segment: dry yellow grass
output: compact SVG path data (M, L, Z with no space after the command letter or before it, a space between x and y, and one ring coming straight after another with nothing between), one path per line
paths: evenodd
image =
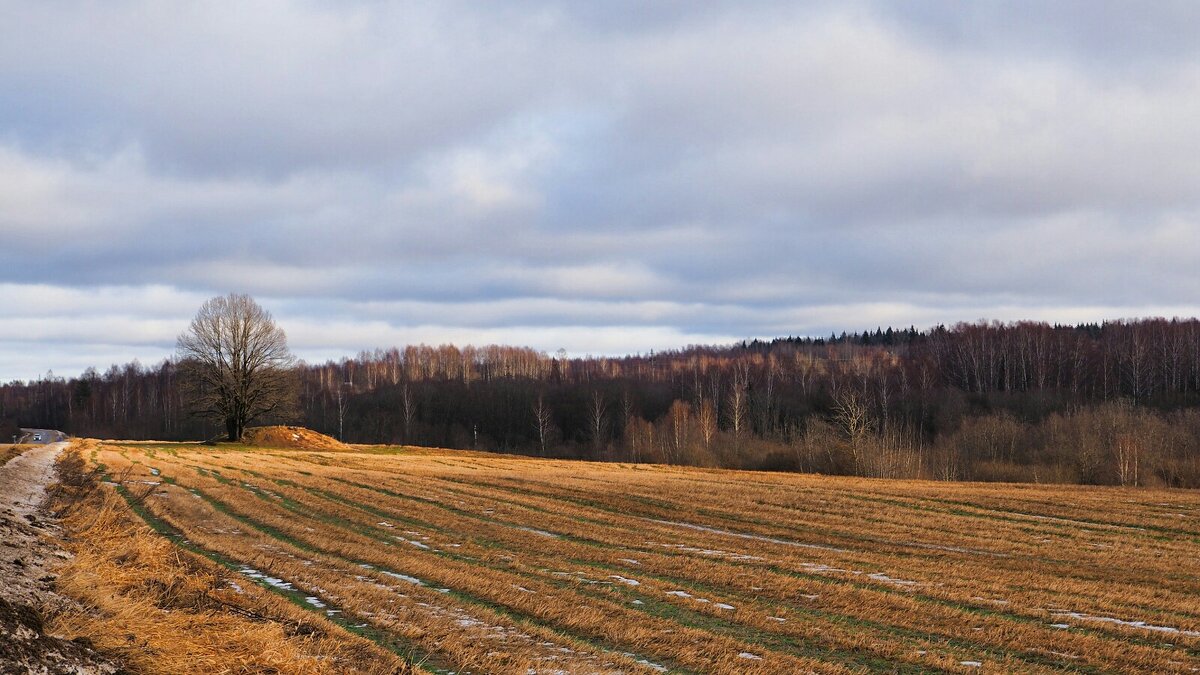
M34 446L28 445L16 444L1 448L0 449L0 466L2 466L8 462L21 454L26 450Z
M673 670L722 673L947 671L954 672L1190 672L1200 664L1200 497L1185 491L892 481L540 460L448 451L376 448L334 453L189 446L100 445L94 456L111 474L160 484L146 501L147 517L178 530L197 546L288 584L389 637L429 670L472 672L596 672Z
M299 673L316 675L330 673L406 673L412 669L401 659L360 638L347 635L335 625L239 579L233 579L229 570L179 548L141 522L114 490L89 491L67 507L62 522L72 560L59 571L58 591L78 603L54 613L47 627L52 633L70 638L86 638L104 653L120 660L133 673ZM58 502L71 502L60 493Z

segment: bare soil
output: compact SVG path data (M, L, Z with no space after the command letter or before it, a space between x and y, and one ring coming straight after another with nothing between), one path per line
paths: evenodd
M45 634L41 617L62 608L69 601L54 592L55 567L70 556L55 543L60 531L43 506L47 486L54 478L54 460L66 443L55 443L32 448L0 467L0 614L0 674L41 673L119 673L121 669L101 657L85 643L70 641Z
M243 442L248 445L272 448L289 448L311 450L336 451L349 451L353 448L329 436L298 426L265 426L246 429L243 436Z

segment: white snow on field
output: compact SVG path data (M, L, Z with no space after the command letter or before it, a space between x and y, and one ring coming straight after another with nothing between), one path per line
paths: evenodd
M1190 637L1200 637L1200 631L1184 630L1174 627L1154 625L1138 620L1126 620L1110 617L1089 615L1077 612L1052 613L1053 617L1067 617L1085 621L1108 623L1129 627L1138 628L1163 633L1184 635Z
M320 599L315 596L309 596L305 598L306 602L314 607L319 608L325 608L326 606Z
M610 575L610 577L616 580L621 583L632 586L639 586L640 582L637 580L623 577L619 575Z
M618 561L627 563L632 565L636 565L640 566L642 564L638 561L633 559L625 558L619 558Z
M1111 529L1126 529L1138 531L1145 531L1145 528L1131 525L1126 525L1106 523L1099 523L1049 516L1030 514L1023 514L1017 513L1014 515L1022 515L1026 517L1038 520L1049 521L1082 526L1085 527Z
M762 660L761 656L748 652L741 652L738 656L743 659L752 660Z
M897 586L904 587L910 587L920 585L917 581L893 578L883 573L873 573L868 575L871 579Z
M378 526L381 526L387 528L394 528L395 526L387 522L382 521L377 523Z
M720 602L715 602L711 599L694 596L687 592L682 590L675 590L673 591L667 591L666 594L669 595L687 599L691 599L698 603L711 604L715 607L727 610L734 610L735 606Z
M397 535L393 535L393 539L395 539L404 543L407 543L415 547L426 550L431 549L428 545L420 541L405 538Z
M990 603L1000 605L1005 605L1009 604L1009 601L1003 599L999 599L987 598L980 596L974 596L970 599L973 601Z
M856 575L866 574L870 579L905 589L909 589L926 584L911 580L895 578L881 572L869 573L859 570L855 570L833 567L818 563L800 563L800 566L813 573L842 573ZM803 597L814 599L820 596L810 596L804 595Z
M622 654L627 657L635 660L636 663L646 666L658 672L668 672L668 668L662 665L652 662L647 659L638 656L631 652L623 652Z
M725 551L717 549L706 549L679 544L660 543L652 542L645 542L649 545L657 545L663 547L690 553L698 553L705 556L718 557L737 561L754 560L756 561L764 559L762 557Z
M977 661L973 661L967 660L969 661L960 661L960 665L971 667L982 667L982 662Z
M931 550L937 550L1003 558L1011 557L1010 554L971 548L954 546L930 544L909 541L902 544L909 546Z
M281 579L268 576L255 569L247 567L244 567L238 571L244 575L255 580L262 581L271 586L277 588L290 591L295 590L292 584Z
M559 535L546 531L534 528L522 526L514 528L516 529L532 533L541 536L549 538L559 538Z
M646 519L657 524L668 525L739 538L776 544L844 553L848 552L847 550L826 545L812 544L780 539L761 535L737 532L691 523L654 519Z
M388 576L402 580L415 585L425 585L423 581L415 577L395 572L385 570L381 572Z
M149 470L151 474L155 476L159 476L160 474L160 470L156 468L150 468Z
M816 573L834 572L860 574L861 572L840 568L833 567L818 563L800 563L800 566L805 568L809 571Z
M773 621L781 623L786 622L786 618L780 617L768 616L767 619Z

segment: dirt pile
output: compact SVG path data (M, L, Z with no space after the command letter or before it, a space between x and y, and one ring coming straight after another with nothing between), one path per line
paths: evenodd
M243 436L243 442L252 446L276 448L291 448L309 450L336 451L347 451L353 449L331 437L303 427L293 426L264 426L247 428Z

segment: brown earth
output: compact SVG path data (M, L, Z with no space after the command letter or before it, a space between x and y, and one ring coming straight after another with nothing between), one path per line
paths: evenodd
M261 447L333 451L348 451L353 449L329 436L298 426L263 426L249 428L245 431L242 441L248 445Z
M86 642L71 641L45 634L43 626L43 613L58 611L71 602L54 592L55 567L71 556L55 543L59 530L51 515L45 509L46 485L52 480L54 459L66 444L57 443L32 447L0 467L0 614L0 673L117 673L121 670L95 653Z

